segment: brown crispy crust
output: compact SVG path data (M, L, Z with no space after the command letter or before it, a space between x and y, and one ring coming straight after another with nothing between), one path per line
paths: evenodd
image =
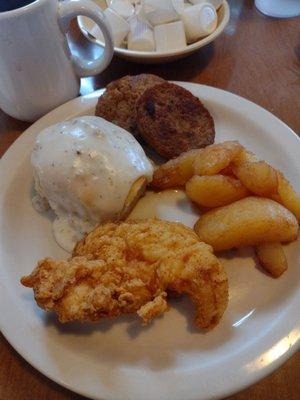
M30 275L22 278L21 283L27 287L33 288L36 301L40 307L48 311L56 311L61 322L77 320L84 321L96 321L106 317L115 317L122 314L137 313L145 323L168 310L167 297L168 291L179 294L186 293L194 303L196 312L195 323L198 328L211 329L218 323L226 308L228 301L228 283L225 269L212 252L212 248L199 240L195 232L182 224L154 219L132 220L116 223L108 223L100 225L78 242L70 259L66 261L57 261L47 258L39 262L37 266Z
M148 74L141 74L134 76L126 76L112 82L108 85L104 94L99 99L96 108L95 115L103 118L115 124L136 135L137 134L136 117L136 102L142 93L148 88L160 83L164 82L164 80L156 75Z
M137 102L137 123L140 134L161 156L168 158L173 158L178 156L182 153L192 149L204 147L213 143L215 135L214 122L209 112L203 105L200 100L187 90L175 84L165 82L146 89Z

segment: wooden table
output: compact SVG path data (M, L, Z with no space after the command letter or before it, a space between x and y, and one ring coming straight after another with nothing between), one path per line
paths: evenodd
M229 2L231 7L231 20L224 33L213 43L188 58L170 64L156 65L142 65L130 63L117 58L100 77L84 79L81 90L82 94L104 86L112 80L127 74L137 74L143 72L151 72L171 80L178 80L202 83L228 90L255 102L275 114L299 134L300 130L300 70L299 66L300 50L299 31L300 19L279 20L267 18L256 11L252 1L234 0ZM37 372L18 355L1 335L0 337L0 400L65 400L69 399L78 400L83 398L60 387ZM298 352L276 372L246 390L227 399L234 400L298 400L300 396L300 353ZM0 111L0 157L29 124L14 120ZM85 51L96 56L98 50L88 45Z

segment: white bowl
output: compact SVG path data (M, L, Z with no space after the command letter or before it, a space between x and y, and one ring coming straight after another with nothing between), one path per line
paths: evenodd
M230 11L229 6L226 0L223 0L223 3L217 12L218 16L218 24L216 29L213 33L198 41L188 45L182 49L159 52L154 51L152 52L129 50L125 48L117 47L114 48L115 54L120 57L127 60L142 63L159 63L171 61L185 57L195 52L202 47L215 40L222 32L228 23L230 16ZM103 46L103 42L90 34L90 32L94 26L94 22L88 18L80 15L77 19L78 20L78 24L83 34L91 40L100 45ZM105 0L97 0L95 2L103 9L107 8Z

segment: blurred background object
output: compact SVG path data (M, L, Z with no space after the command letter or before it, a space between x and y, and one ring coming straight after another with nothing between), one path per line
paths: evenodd
M260 12L269 16L277 18L286 18L295 17L300 15L300 0L255 0L255 5Z
M145 0L130 0L136 2L135 14L126 19L124 11L119 8L119 16L111 5L122 4L122 0L94 0L102 9L111 26L115 41L114 53L119 57L133 62L154 64L172 61L185 57L214 41L224 30L228 23L230 16L230 8L227 0L191 0L185 2L181 0ZM90 18L79 16L78 21L79 28L85 36L101 46L103 42L101 32Z

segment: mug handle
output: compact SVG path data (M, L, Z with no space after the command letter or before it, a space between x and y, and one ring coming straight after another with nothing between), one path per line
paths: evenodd
M103 71L109 64L113 56L114 48L112 35L110 27L100 7L90 0L67 0L59 3L58 22L61 29L65 34L68 30L69 26L72 19L80 15L90 18L97 24L103 33L105 45L103 55L95 60L90 60L79 58L78 56L72 55L72 57L76 74L81 77L96 75Z

